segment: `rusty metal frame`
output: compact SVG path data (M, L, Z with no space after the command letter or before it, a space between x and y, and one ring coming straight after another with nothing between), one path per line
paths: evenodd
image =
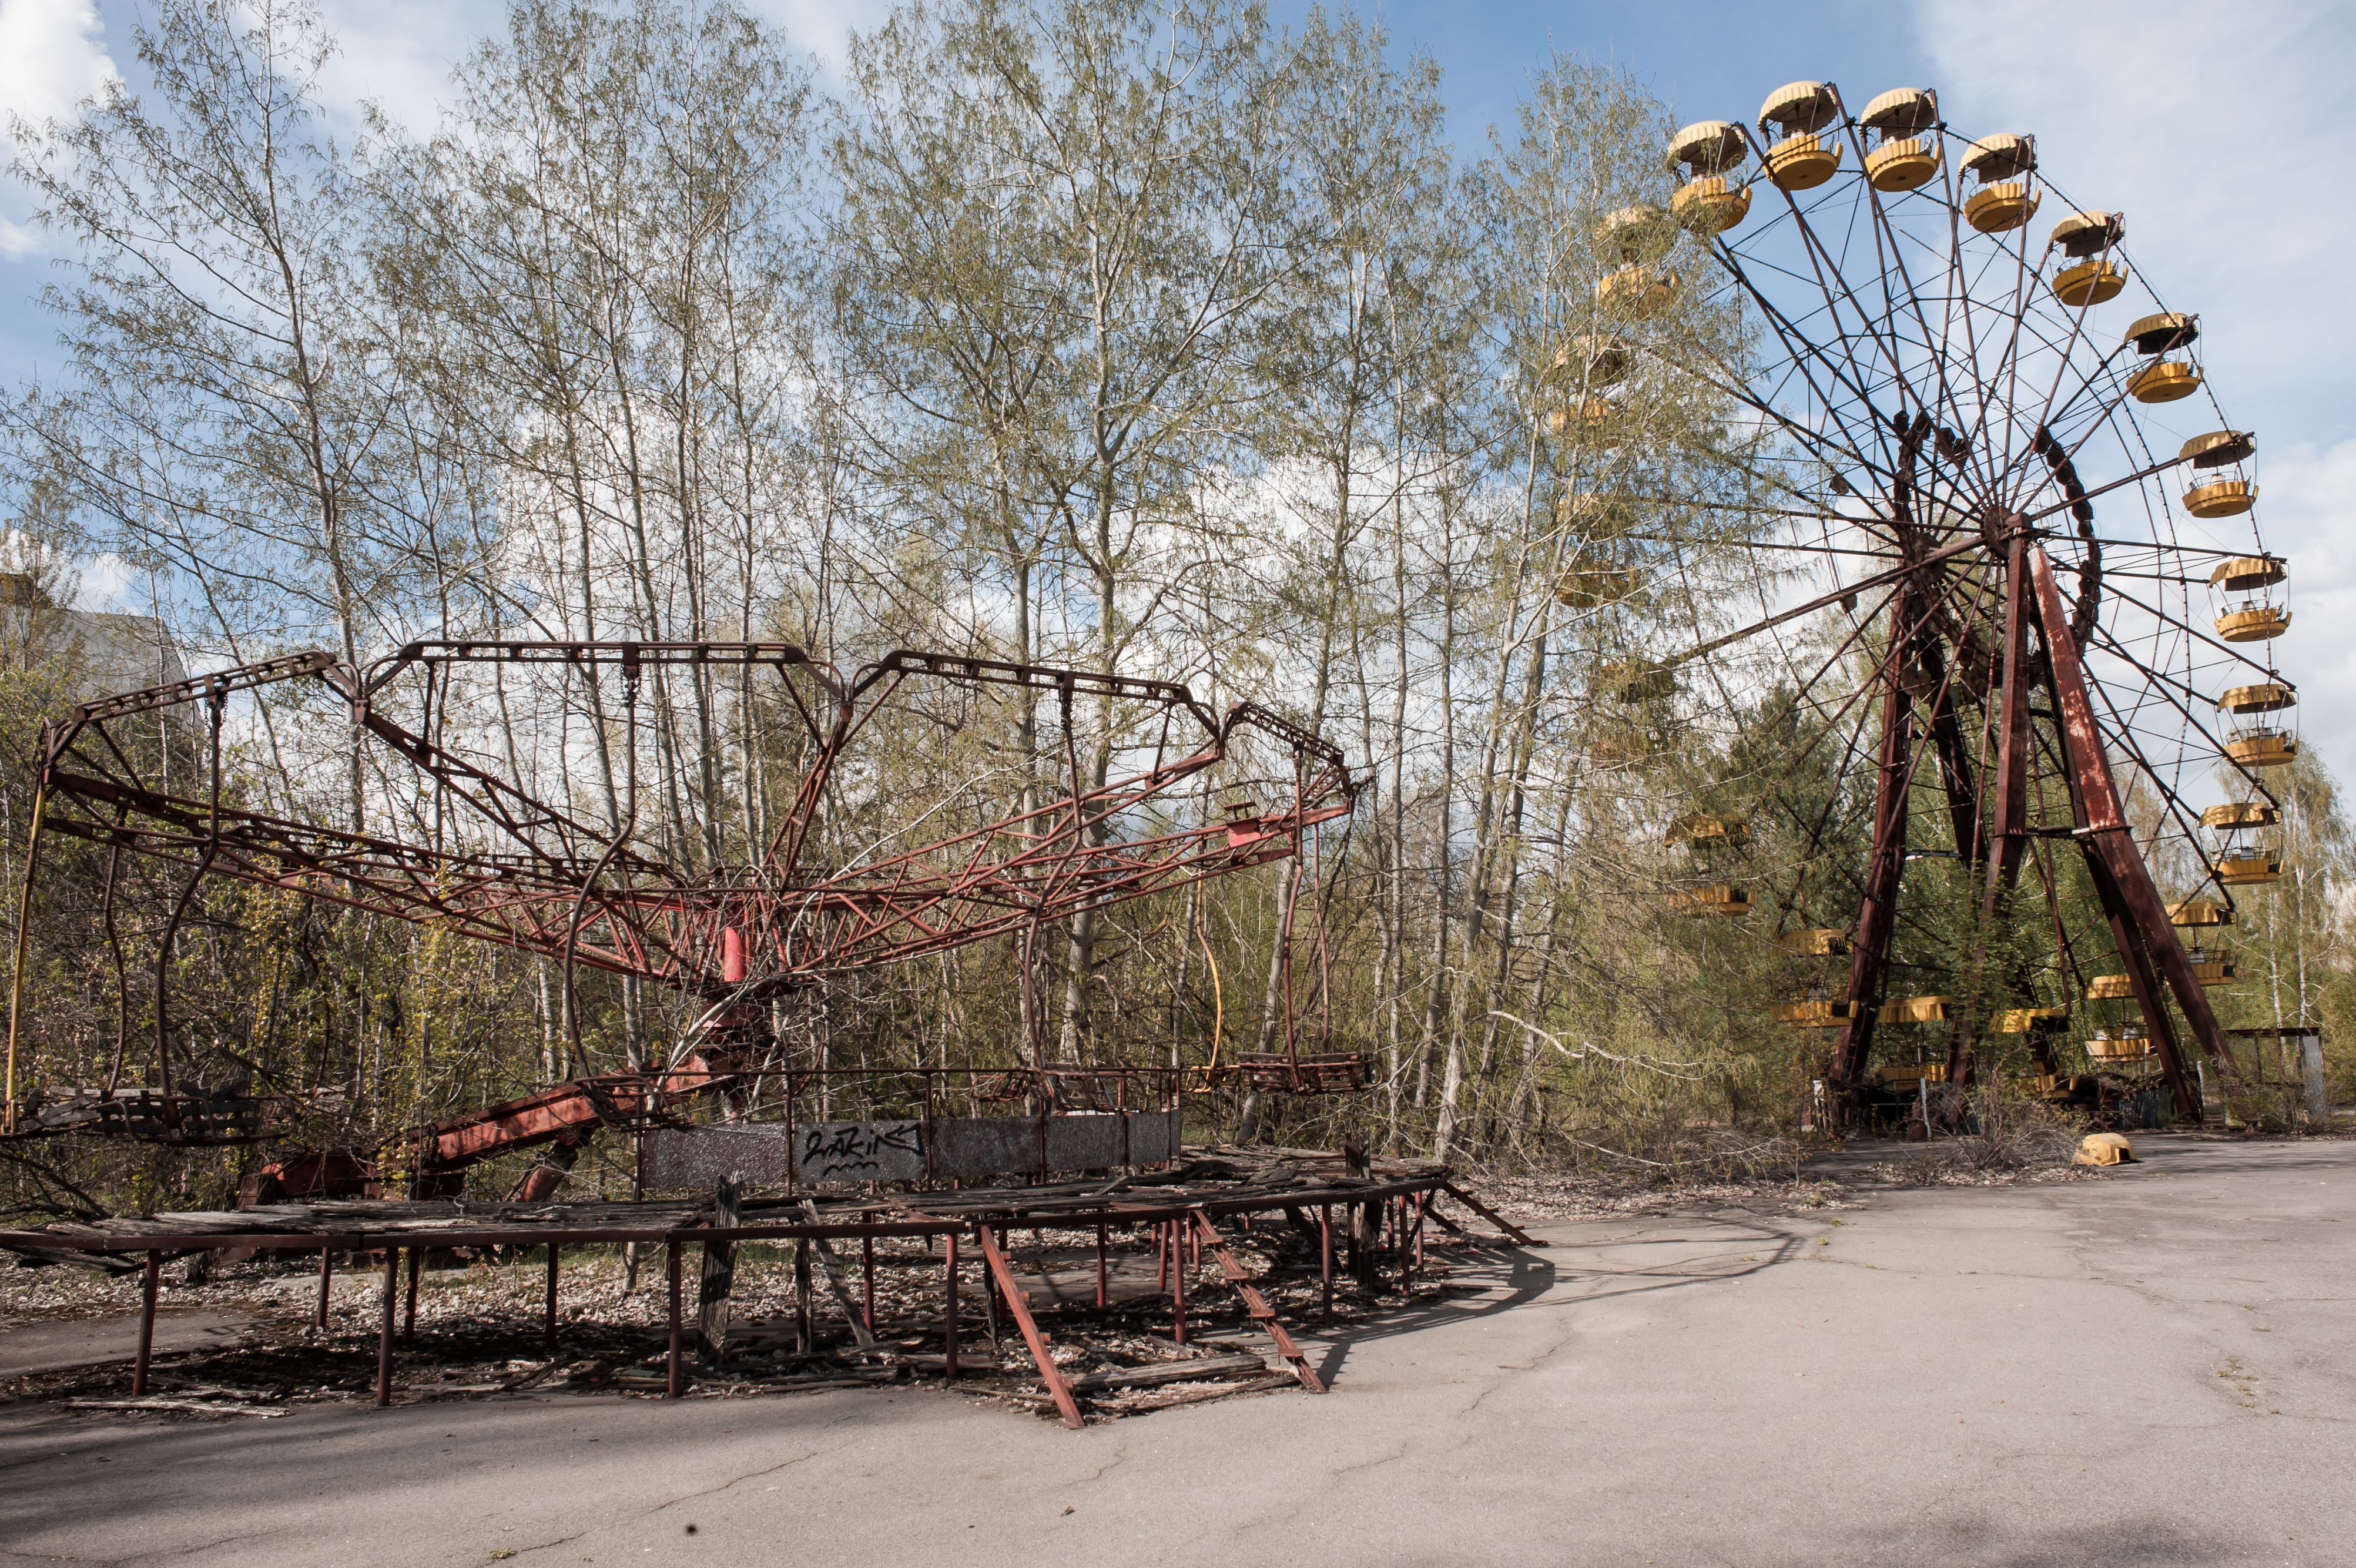
M320 651L294 655L82 704L43 730L33 846L51 832L187 867L189 893L209 875L295 891L322 901L424 924L559 961L569 1004L574 964L643 980L709 1003L697 1032L662 1073L591 1074L397 1142L412 1165L450 1168L509 1149L655 1116L680 1099L739 1083L753 1063L731 1037L759 1003L836 975L905 961L1299 854L1321 825L1349 815L1360 787L1339 749L1256 703L1237 703L1216 714L1180 682L923 650L895 650L843 679L831 666L787 642L416 641L359 670ZM435 699L455 669L515 663L620 673L628 703L651 668L766 668L811 679L812 699L784 684L813 742L801 778L757 865L689 874L634 848L631 821L610 832L587 823L434 742ZM833 775L857 736L912 682L1051 693L1160 712L1162 736L1151 768L1089 788L1078 780L1025 811L833 873L804 867L803 852ZM168 785L142 770L108 726L203 703L217 721L230 697L315 682L348 706L359 744L409 768L513 851L444 847L294 819ZM1223 759L1243 731L1256 732L1292 757L1290 800L1197 825L1119 830ZM1286 1031L1285 1072L1304 1091L1355 1086L1365 1076L1295 1061L1297 1041ZM417 730L394 722L382 709L396 680L423 675ZM166 1133L177 1136L182 1097L153 1097ZM12 1081L18 1022L12 999L7 1133L19 1133ZM158 1078L169 1071L167 1039L158 1039Z
M0 1231L0 1248L54 1257L60 1251L141 1258L144 1296L131 1392L146 1393L160 1265L167 1256L224 1248L321 1256L322 1292L333 1253L381 1255L375 1402L391 1402L393 1353L406 1262L412 1293L416 1262L424 1249L536 1246L549 1249L541 1328L552 1345L558 1337L559 1249L570 1256L585 1246L652 1245L663 1249L668 1309L666 1394L678 1399L687 1390L682 1256L685 1246L766 1241L942 1238L947 1290L943 1305L944 1367L953 1382L958 1371L958 1240L969 1235L978 1242L986 1280L1003 1299L1065 1425L1084 1423L1073 1389L1054 1362L1051 1341L1035 1316L999 1232L1017 1225L1076 1230L1147 1230L1159 1239L1166 1263L1199 1262L1206 1248L1245 1305L1248 1319L1269 1333L1302 1388L1323 1393L1325 1385L1247 1275L1214 1222L1215 1217L1296 1212L1304 1206L1414 1204L1418 1217L1444 1191L1498 1225L1509 1248L1543 1246L1462 1193L1444 1166L1223 1197L1204 1194L1164 1204L1111 1197L1076 1208L1033 1209L1012 1190L979 1214L938 1214L926 1209L949 1194L901 1193L895 1200L901 1217L878 1217L866 1199L852 1205L855 1217L830 1217L805 1203L803 1217L786 1222L659 1224L568 1224L490 1214L369 1223L365 1213L278 1225L260 1215L252 1230L174 1224L208 1217L162 1215L108 1232L80 1226ZM1166 1276L1183 1340L1183 1271ZM1417 1266L1400 1232L1401 1273ZM1449 1227L1476 1244L1491 1244L1451 1222ZM1330 1280L1330 1255L1320 1256Z

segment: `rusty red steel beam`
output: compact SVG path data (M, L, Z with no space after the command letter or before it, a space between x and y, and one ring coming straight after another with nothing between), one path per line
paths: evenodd
M1995 717L1998 729L1992 854L1987 857L1979 910L1980 927L1973 950L1972 971L1976 975L1987 964L1988 933L2016 883L2028 841L2028 766L2032 739L2029 721L2029 689L2032 671L2028 648L2029 627L2037 611L2031 605L2028 569L2028 541L2015 531L2008 552L2001 664L2001 709ZM1950 1100L1970 1082L1977 1020L1965 1019L1951 1036L1948 1067Z
M1898 669L1905 654L1912 591L1905 586L1891 598L1890 612L1891 637L1879 673L1883 691L1872 837L1863 895L1852 940L1851 962L1845 998L1852 1012L1835 1041L1827 1076L1836 1094L1855 1089L1868 1062L1882 993L1905 856L1912 752L1912 700Z
M1269 1334L1281 1357L1291 1365L1297 1380L1312 1393L1323 1394L1327 1389L1266 1300L1255 1287L1224 1239L1206 1216L1198 1213L1193 1219L1202 1243L1211 1248L1227 1283L1243 1299L1248 1317Z
M2179 1047L2160 986L2173 993L2200 1051L2218 1061L2229 1100L2238 1098L2240 1069L2225 1047L2204 989L2195 975L2124 814L2069 618L2044 548L2031 546L2029 564L2057 708L2079 840L2113 925L2114 937L2169 1080L2179 1115L2194 1122L2203 1114L2201 1096Z
M971 1217L935 1217L888 1220L650 1227L482 1224L430 1220L395 1228L356 1226L250 1232L220 1230L88 1235L18 1230L0 1230L0 1249L32 1247L113 1253L221 1249L362 1251L415 1244L433 1247L566 1245L790 1240L809 1236L848 1239L964 1234L976 1223ZM1189 1219L1191 1216L1275 1211L1309 1201L1301 1192L1162 1205L1107 1205L1088 1209L1036 1211L1036 1222L1054 1227L1093 1222L1097 1216L1124 1225ZM1454 1189L1445 1176L1432 1175L1318 1193L1320 1202L1368 1202L1408 1193ZM1009 1206L992 1222L1033 1224L1033 1211Z
M1066 1425L1076 1431L1085 1425L1071 1391L1054 1360L1051 1349L1030 1312L1025 1294L996 1241L991 1227L984 1223L975 1228L985 1262L995 1280L1045 1386Z
M107 775L109 761L83 745L92 715L54 729L45 748L47 776L60 805L48 825L144 854L188 862L209 855L211 874L282 887L383 914L454 927L465 935L548 955L566 950L589 966L709 991L722 988L715 960L723 928L746 929L744 950L769 968L753 984L798 984L819 974L905 961L1296 853L1303 832L1349 812L1356 788L1338 751L1261 708L1239 703L1217 719L1176 683L903 651L862 672L865 683L924 673L1141 698L1183 708L1205 727L1208 745L1171 763L830 877L802 878L786 858L744 870L751 882L691 878L626 849L611 862L642 885L585 886L601 834L382 717L366 698L354 703L363 727L525 850L514 862L480 853L446 851L234 809ZM1246 725L1273 734L1320 765L1293 807L1140 839L1091 842L1098 825L1183 783L1226 756L1234 731ZM807 796L821 784L866 713L843 715L810 770ZM247 685L341 671L306 657L254 667ZM210 685L197 682L143 694L126 712L202 699ZM501 644L494 657L584 658L580 645ZM604 645L590 655L620 659L648 645ZM747 645L752 655L774 660L787 645ZM328 682L340 691L362 683L347 672ZM125 809L156 826L117 822ZM667 650L691 659L694 644Z

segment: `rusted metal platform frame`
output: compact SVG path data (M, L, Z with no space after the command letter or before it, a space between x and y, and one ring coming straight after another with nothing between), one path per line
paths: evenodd
M166 1255L234 1247L262 1251L319 1252L322 1262L319 1321L326 1321L327 1260L332 1252L382 1253L376 1405L390 1406L402 1254L409 1256L407 1335L413 1336L418 1262L424 1251L467 1247L546 1247L549 1251L543 1320L550 1345L556 1342L560 1248L660 1244L665 1251L668 1300L668 1399L686 1391L682 1253L688 1244L858 1240L867 1261L865 1315L872 1333L874 1240L886 1238L942 1237L944 1285L942 1328L946 1376L958 1376L958 1240L971 1238L980 1262L986 1301L1003 1302L1065 1425L1078 1428L1083 1417L1013 1267L1006 1237L1020 1229L1095 1230L1097 1252L1096 1307L1108 1306L1105 1255L1111 1230L1149 1227L1153 1230L1178 1343L1187 1338L1184 1271L1170 1263L1210 1249L1256 1327L1268 1334L1304 1389L1323 1394L1324 1386L1227 1246L1212 1218L1318 1209L1323 1317L1331 1320L1335 1207L1373 1209L1374 1267L1387 1255L1398 1278L1410 1278L1423 1264L1423 1220L1429 1217L1468 1240L1482 1240L1430 1208L1443 1192L1501 1229L1505 1246L1543 1246L1458 1187L1445 1172L1393 1180L1163 1206L1114 1203L1092 1209L947 1218L911 1210L908 1219L768 1223L651 1228L537 1225L355 1227L256 1233L218 1231L78 1237L42 1231L0 1231L0 1246L143 1256L142 1311L130 1395L146 1396L161 1262Z

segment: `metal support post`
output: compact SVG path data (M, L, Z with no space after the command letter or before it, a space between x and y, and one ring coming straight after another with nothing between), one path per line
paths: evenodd
M681 1397L683 1389L681 1300L682 1296L682 1245L676 1236L666 1239L668 1289L668 1356L666 1397L673 1400Z
M400 1249L387 1243L380 1297L380 1347L375 1402L377 1408L385 1408L391 1404L392 1356L396 1307L400 1285L399 1271Z
M1174 1220L1168 1223L1172 1258L1171 1280L1173 1317L1173 1339L1182 1346L1187 1343L1185 1273L1183 1239L1179 1233L1179 1222Z
M1322 1302L1321 1323L1331 1325L1333 1319L1333 1205L1327 1203L1321 1206L1319 1229Z
M133 1398L144 1397L146 1392L153 1344L154 1326L159 1283L160 1253L151 1250L145 1254L142 1284L142 1305L132 1389Z
M958 1374L958 1239L955 1231L945 1233L945 1306L944 1326L945 1346L945 1376L953 1382Z
M1905 857L1912 726L1912 699L1901 677L1912 613L1912 593L1903 588L1892 597L1890 613L1890 641L1883 660L1879 749L1871 846L1844 1000L1851 1010L1836 1040L1827 1076L1836 1093L1845 1098L1856 1088L1869 1062L1877 1012L1882 999L1886 964Z
M985 1262L1004 1294L1010 1313L1023 1337L1041 1377L1066 1425L1077 1430L1085 1425L1068 1386L1055 1364L1050 1349L1029 1312L1023 1293L988 1227L980 1232Z

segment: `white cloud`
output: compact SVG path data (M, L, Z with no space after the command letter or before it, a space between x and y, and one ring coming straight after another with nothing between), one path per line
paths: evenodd
M2346 71L2356 58L2356 11L2299 0L2093 0L2062 7L2040 0L1915 0L1917 27L1951 123L1965 134L2019 130L2039 135L2041 172L2075 203L2126 214L2126 254L2171 307L2201 313L2210 380L2231 415L2272 437L2271 446L2340 439L2356 431L2334 392L2356 347L2356 324L2327 296L2356 235L2345 165L2332 153L2343 132Z
M2356 779L2356 643L2342 634L2356 619L2356 440L2343 440L2326 448L2306 444L2276 452L2267 464L2261 502L2268 513L2267 543L2290 559L2289 602L2293 611L2292 626L2278 645L2278 663L2300 687L2300 729L2303 738L2341 779Z
M102 27L91 0L0 0L0 102L10 118L20 117L34 123L67 116L78 103L91 97L119 74L102 40Z
M2342 779L2356 779L2356 650L2340 632L2356 619L2356 418L2341 390L2356 347L2356 323L2333 296L2347 252L2356 244L2356 209L2336 147L2348 99L2343 79L2356 56L2356 10L2300 0L2095 0L2066 7L2037 0L1914 0L1916 27L1952 125L1965 135L2016 130L2039 135L2041 173L2075 204L2126 213L2127 258L2170 306L2201 314L2204 369L2228 418L2259 433L2260 532L2269 548L2290 558L2291 630L2266 651L2301 691L2301 730L2307 743Z
M91 0L0 0L0 164L16 151L9 127L18 119L36 124L70 116L77 105L97 94L119 74L102 42L103 28ZM16 262L38 255L44 248L43 236L18 220L29 211L24 191L10 182L0 191L0 261Z
M338 48L324 70L319 91L343 135L357 126L359 105L373 101L411 134L429 134L438 128L441 107L451 98L451 72L482 40L505 32L505 7L450 0L415 0L391 5L369 0L323 0L322 14ZM742 0L747 9L773 28L782 28L790 48L819 58L830 78L841 68L851 30L872 27L889 16L893 0Z

